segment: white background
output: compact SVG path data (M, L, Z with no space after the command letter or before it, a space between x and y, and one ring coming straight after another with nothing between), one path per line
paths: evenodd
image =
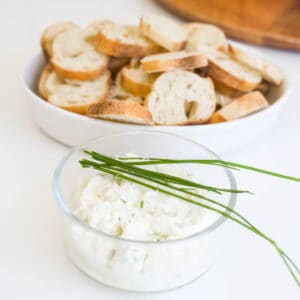
M0 39L1 43L0 68L1 99L0 114L1 199L0 214L0 299L155 299L199 299L212 300L227 299L234 300L267 299L278 300L287 299L292 300L300 298L300 290L296 286L273 249L267 243L228 221L222 229L222 237L215 265L204 277L188 286L170 292L150 294L127 293L106 287L91 280L76 269L67 258L64 251L59 220L60 214L53 197L51 183L53 171L59 159L68 149L46 136L33 124L26 106L25 96L19 81L20 66L39 48L39 37L42 30L48 24L67 19L86 24L96 18L107 18L126 23L137 22L139 15L145 12L161 12L160 8L150 1L99 0L95 1L64 0L38 1L6 1L0 0ZM294 259L300 266L300 184L240 171L236 176L240 187L255 190L257 195L240 197L237 208L277 241ZM299 138L300 124L300 53L266 49L261 49L264 55L270 56L273 60L283 62L291 78L292 94L280 118L273 129L256 142L224 158L300 176L300 142Z

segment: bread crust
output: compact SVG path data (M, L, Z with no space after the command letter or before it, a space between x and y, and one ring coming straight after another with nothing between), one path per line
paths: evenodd
M60 75L61 77L72 80L78 80L82 81L91 80L96 78L106 71L108 65L109 59L110 58L106 57L103 63L99 68L88 70L83 71L77 70L68 69L61 66L60 64L56 63L55 59L53 57L50 61L56 73Z
M120 83L123 88L135 96L144 97L151 92L151 88L153 81L154 83L154 78L149 78L149 75L145 74L145 76L147 76L146 80L143 81L141 77L140 76L140 80L134 80L134 78L133 78L127 73L131 70L125 67L121 69L120 76Z
M195 22L187 23L182 26L186 31L188 36L187 41L185 48L188 51L197 51L204 46L209 48L220 49L226 48L227 44L226 37L223 31L218 27L214 25Z
M209 124L220 123L228 121L221 115L217 112L215 112L208 121Z
M107 98L111 79L109 70L105 72L107 73L102 75L102 76L106 76L104 85L104 89L101 95L98 96L94 98L94 100L87 103L81 103L70 105L58 104L53 102L51 98L51 94L47 91L48 98L48 102L63 109L76 113L81 114L86 114L88 110L88 109L92 104L105 102ZM49 72L48 77L50 73L51 72ZM70 101L73 99L69 99Z
M269 106L267 99L263 96L261 92L255 91L243 95L237 98L232 102L223 108L213 114L208 123L216 123L233 120L243 117L258 111Z
M213 78L223 83L228 86L240 91L247 92L251 91L257 87L257 85L261 82L249 82L242 79L236 76L224 69L218 64L213 61L213 60L209 59L209 63L206 69L207 74Z
M112 99L101 104L91 105L88 111L87 115L91 117L110 120L112 121L116 121L128 123L144 124L149 125L153 125L152 115L147 108L138 103L134 101L128 100L114 100Z
M188 52L186 57L175 58L163 59L164 54L159 54L156 60L154 56L153 55L153 60L148 60L146 61L142 59L141 61L142 67L145 72L150 73L169 71L177 69L182 69L191 70L191 69L204 67L208 65L208 62L207 57L201 54L190 54ZM159 57L163 57L161 58L159 60Z
M56 73L65 79L76 80L91 80L101 75L107 68L109 60L109 57L103 54L98 53L90 43L86 41L84 30L76 28L61 33L55 40L53 44L53 56L50 60Z
M180 41L173 41L168 37L162 36L160 32L155 30L152 25L145 21L145 17L141 17L140 20L139 27L143 33L145 35L168 50L171 51L177 51L182 50L185 46L187 41L186 37Z
M279 68L278 68L272 64L265 61L264 59L242 49L240 49L229 44L226 50L229 55L236 60L246 65L247 65L260 73L265 80L271 83L276 85L280 85L282 83L283 79L283 75Z
M41 97L46 100L47 100L48 96L47 85L47 80L49 75L52 71L53 69L51 64L49 63L48 63L43 70L40 76L39 82L38 85L38 92Z
M148 45L134 44L123 43L117 40L113 40L108 37L101 31L99 31L94 41L94 45L97 50L102 53L115 57L140 57L152 54L161 52L162 51L161 47L153 43L149 43Z
M48 26L43 32L40 41L41 48L43 49L47 56L51 57L53 54L52 47L54 39L61 33L67 30L74 28L78 28L80 27L76 24L70 21L64 21ZM56 26L58 29L59 25L61 27L55 34L51 34L54 36L49 36Z

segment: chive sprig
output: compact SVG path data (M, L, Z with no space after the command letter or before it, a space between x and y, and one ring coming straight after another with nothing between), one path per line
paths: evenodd
M260 230L242 215L233 209L211 198L201 195L200 190L204 190L221 195L223 193L252 193L248 191L223 188L205 185L187 179L164 173L143 168L141 166L169 164L203 164L238 170L242 169L293 181L300 182L300 178L290 176L258 168L241 164L219 160L182 159L180 160L160 158L122 157L117 159L101 154L97 152L84 150L84 153L88 155L90 159L82 158L79 162L83 168L92 168L96 170L122 179L161 193L204 208L212 211L229 219L254 233L272 245L280 257L296 284L300 287L300 272L299 268L294 262L276 242Z

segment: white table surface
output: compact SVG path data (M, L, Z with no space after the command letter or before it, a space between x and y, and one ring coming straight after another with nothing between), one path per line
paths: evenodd
M1 91L0 126L1 145L0 149L1 167L0 250L0 299L144 299L194 299L217 300L221 299L240 300L256 299L289 300L300 299L300 292L275 252L267 243L229 221L222 227L222 236L215 265L204 277L188 286L170 292L150 294L128 293L103 286L86 277L73 266L67 258L63 247L60 224L60 214L53 197L51 185L53 171L57 162L67 149L42 133L34 124L27 109L24 93L20 85L19 78L20 66L39 48L39 37L42 29L47 25L56 21L68 19L77 21L85 24L96 18L107 18L122 22L137 22L139 15L146 12L161 12L160 8L150 1L137 0L125 1L107 0L90 1L68 0L34 1L0 0L0 35L1 39L0 72ZM239 185L257 191L255 196L244 196L239 198L238 209L277 241L294 259L300 266L300 184L240 171L236 176ZM261 139L239 151L224 158L300 176L300 164L299 160L300 146L300 53L266 49L260 49L264 54L285 64L287 72L291 75L292 94L277 124Z

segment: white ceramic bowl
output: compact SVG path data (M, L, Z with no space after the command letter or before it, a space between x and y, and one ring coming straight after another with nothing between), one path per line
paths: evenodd
M272 88L269 97L272 105L266 109L249 116L237 120L224 123L214 124L182 126L154 126L134 125L95 119L80 115L61 109L50 104L38 96L37 91L38 79L46 63L46 59L41 51L30 59L23 69L21 76L22 83L28 97L27 97L32 116L37 125L45 132L56 140L66 145L73 146L87 140L103 135L140 130L144 129L178 134L205 145L218 153L223 153L246 144L253 141L269 129L276 120L279 115L284 104L288 97L288 85L286 77L282 86Z

